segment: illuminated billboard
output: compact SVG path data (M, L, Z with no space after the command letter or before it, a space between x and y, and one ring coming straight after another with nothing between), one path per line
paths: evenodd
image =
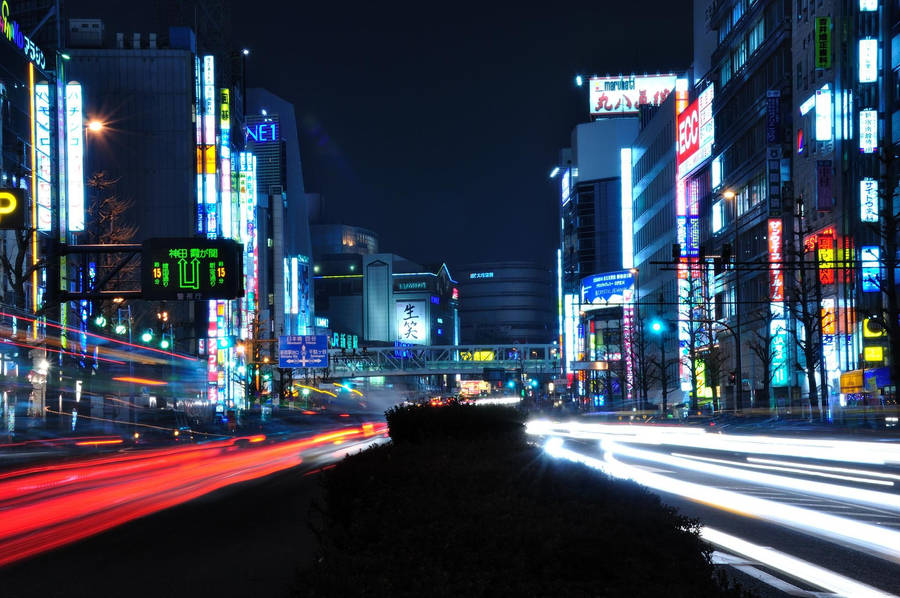
M0 189L0 230L21 229L25 229L25 214L28 203L23 189L11 188L6 189Z
M640 105L651 105L660 106L675 88L676 82L676 76L671 74L657 75L601 77L591 78L589 89L589 106L591 115L595 117L627 115L638 115Z
M714 121L712 111L712 103L714 95L714 87L711 83L700 95L698 99L688 106L682 113L677 116L676 133L676 160L680 177L696 168L702 161L710 157L714 140Z
M426 302L422 300L414 300L410 301L396 301L397 340L403 344L428 345L428 332L429 324L426 309Z
M832 92L827 84L820 89L816 91L815 100L815 135L816 141L830 141L832 138Z
M567 169L563 173L561 180L561 201L562 205L566 205L571 197L571 169Z
M51 182L51 142L50 92L48 83L37 83L35 87L34 99L35 103L35 117L34 121L37 206L37 227L39 231L47 232L51 230L52 226L51 197L52 193Z
M877 82L878 74L878 41L874 38L865 38L859 40L859 54L858 75L860 83Z
M870 178L865 178L860 181L860 216L862 222L869 222L873 223L878 222L879 211L878 190L878 181Z
M589 276L582 279L581 290L581 299L585 308L621 305L632 301L634 288L634 276L628 269Z
M878 132L877 111L873 109L864 109L859 112L859 127L860 131L859 136L860 150L864 153L871 153L875 152L878 141Z
M68 232L74 232L83 231L85 226L84 152L83 108L82 89L80 83L70 81L66 86L66 111L65 118L67 142L66 171Z
M880 246L861 246L860 250L862 281L862 292L878 292L882 290L882 270L880 261L881 255Z

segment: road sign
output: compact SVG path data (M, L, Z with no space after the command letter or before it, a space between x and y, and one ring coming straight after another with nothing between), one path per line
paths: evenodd
M233 240L225 239L181 238L154 238L144 242L142 248L142 297L148 299L193 300L220 299L234 299L244 295L243 256L242 246Z
M305 335L303 336L279 336L279 367L284 368L328 368L328 356L327 335Z

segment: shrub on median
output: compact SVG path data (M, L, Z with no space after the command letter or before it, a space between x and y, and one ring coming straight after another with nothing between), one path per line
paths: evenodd
M411 435L415 442L397 441L348 458L323 476L326 495L319 561L299 577L297 595L306 596L578 596L738 596L713 580L713 569L693 523L662 504L656 496L631 483L609 479L576 464L555 461L510 432L509 418L426 406L429 410L403 414L429 425L429 433L418 435L402 426L404 440ZM481 436L463 433L458 421L467 417L492 419L499 425L494 434L484 421Z

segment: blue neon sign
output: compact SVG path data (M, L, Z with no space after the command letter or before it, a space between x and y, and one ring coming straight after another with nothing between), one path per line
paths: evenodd
M274 122L263 122L265 123L248 124L245 129L245 141L250 142L263 143L275 141L279 140L278 129L278 123Z

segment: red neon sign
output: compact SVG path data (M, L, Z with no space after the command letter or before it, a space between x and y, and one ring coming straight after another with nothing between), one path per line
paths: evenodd
M768 246L770 267L769 278L769 292L771 301L784 301L784 284L783 271L780 265L783 260L783 252L782 248L783 238L783 222L779 219L770 219L768 222Z

